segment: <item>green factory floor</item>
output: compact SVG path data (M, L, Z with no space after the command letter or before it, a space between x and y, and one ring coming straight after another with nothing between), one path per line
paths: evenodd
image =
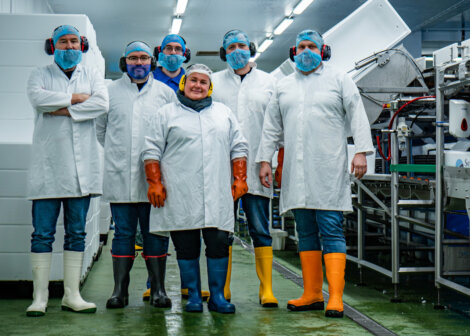
M288 300L297 297L301 294L301 288L290 280L285 278L278 271L273 272L274 290L280 304L279 308L266 309L259 306L257 297L258 285L253 256L239 245L234 245L232 283L232 301L236 306L237 312L233 315L225 315L209 312L205 303L203 314L184 313L179 292L179 275L174 252L168 260L167 271L167 291L173 302L172 309L157 309L142 301L141 296L145 288L146 273L145 264L142 258L137 258L131 273L130 298L129 306L123 309L107 310L105 305L113 287L111 258L108 245L104 246L101 256L94 265L82 289L82 294L85 299L95 302L98 307L97 313L88 315L61 311L59 298L50 299L46 316L38 318L25 317L25 308L30 304L30 300L22 299L0 299L0 335L174 335L241 335L245 336L268 335L369 335L370 333L348 318L338 319L327 319L322 312L290 312L285 308ZM398 304L390 303L390 295L383 291L378 291L376 286L359 287L347 282L344 299L347 303L378 322L398 335L470 335L470 319L449 309L440 311L434 310L431 302L427 303L409 300ZM276 260L301 275L296 254L288 251L276 252ZM201 258L203 283L203 288L207 288L204 258Z

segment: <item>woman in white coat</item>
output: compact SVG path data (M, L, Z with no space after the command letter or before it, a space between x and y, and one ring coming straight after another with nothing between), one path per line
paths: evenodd
M297 68L294 73L278 81L275 92L267 108L262 137L256 161L261 162L260 179L265 186L269 186L272 180L270 162L283 133L285 154L280 205L281 214L292 210L295 216L304 285L304 293L301 298L288 301L288 309L295 311L308 310L323 310L324 305L322 293L323 276L322 269L322 251L324 259L330 297L324 314L328 317L343 317L342 297L344 286L344 275L346 259L346 245L343 232L343 211L352 211L350 184L347 163L347 129L351 129L355 145L356 153L352 161L351 170L360 179L367 170L366 155L373 153L373 148L369 124L358 89L348 75L340 72L322 61L329 58L329 47L325 45L320 34L312 30L305 30L298 34L295 47L290 50Z
M156 207L151 214L151 231L169 231L176 250L181 279L188 287L188 301L184 310L191 312L202 312L201 286L199 264L201 232L205 242L210 293L209 310L224 313L235 313L234 305L226 301L223 293L227 270L230 236L234 229L233 201L245 194L248 188L246 182L246 170L247 144L241 133L235 117L227 106L212 101L210 95L212 90L211 71L206 65L196 64L187 69L186 75L182 78L177 96L179 101L165 106L159 110L146 141L143 157L149 189L148 194L149 201ZM232 163L234 182L230 187L232 177L231 164Z

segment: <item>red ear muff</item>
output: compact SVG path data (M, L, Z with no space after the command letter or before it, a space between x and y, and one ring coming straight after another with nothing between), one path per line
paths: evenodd
M85 36L81 36L80 38L81 42L81 50L84 54L85 53L89 50L89 44L88 40Z
M294 62L294 57L296 54L296 47L294 46L290 48L289 51L289 58L292 59L290 60Z

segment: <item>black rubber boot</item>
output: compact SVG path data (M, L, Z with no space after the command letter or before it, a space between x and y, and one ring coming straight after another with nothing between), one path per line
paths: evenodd
M154 257L145 255L145 259L150 279L151 288L150 299L150 304L156 307L163 308L171 308L171 300L167 295L165 289L164 280L165 282L166 261L167 257Z
M113 260L114 286L114 290L112 295L110 299L108 299L106 306L108 308L122 308L128 305L128 288L130 280L130 276L129 274L133 264L135 258L126 256L121 257L117 257L113 256Z

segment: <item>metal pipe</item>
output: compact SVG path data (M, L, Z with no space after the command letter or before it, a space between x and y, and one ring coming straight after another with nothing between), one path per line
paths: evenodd
M357 183L358 192L357 190L358 200L358 204L362 206L357 208L357 247L358 249L357 254L359 260L364 260L364 211L362 210L363 198L364 200L363 192L361 186ZM358 264L359 271L360 275L360 280L358 281L362 284L363 283L362 274L362 268L361 264Z
M399 253L400 255L399 246L399 233L398 210L398 194L399 173L395 171L391 173L391 255L392 263L391 267L392 275L392 283L396 286L399 282ZM398 147L397 134L392 132L391 137L391 145L392 153L391 164L399 164L398 154ZM395 118L392 129L396 129L397 118L396 120Z

